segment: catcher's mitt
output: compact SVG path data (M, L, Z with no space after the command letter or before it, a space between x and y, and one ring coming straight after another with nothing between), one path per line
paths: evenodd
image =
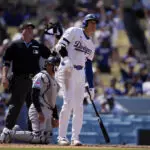
M52 118L52 127L54 128L58 128L59 124L59 120L58 120L54 118Z

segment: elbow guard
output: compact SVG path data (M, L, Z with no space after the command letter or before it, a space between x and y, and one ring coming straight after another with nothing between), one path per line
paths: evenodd
M57 44L55 48L56 48L56 50L61 56L61 57L65 58L64 57L68 56L68 51L67 53L66 47L60 44Z
M68 53L65 47L62 46L59 52L60 54L63 58L69 55L68 54Z
M38 98L40 94L40 90L36 88L33 88L32 91L32 99L33 101Z

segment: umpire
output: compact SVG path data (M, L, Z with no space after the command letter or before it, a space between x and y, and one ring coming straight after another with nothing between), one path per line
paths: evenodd
M12 95L9 104L9 108L8 113L6 117L6 124L1 135L0 140L3 143L6 134L13 128L15 124L19 114L22 107L22 106L31 92L32 84L32 77L37 73L40 71L39 62L40 57L47 58L51 55L51 53L49 49L42 44L38 43L37 41L33 39L33 30L35 27L32 23L28 22L22 26L22 36L20 40L16 41L15 41L10 45L6 51L6 52L3 57L2 81L2 82L4 89L6 89L10 88L10 91ZM8 79L8 71L10 67L10 66L12 62L12 71L13 75L10 81ZM28 106L29 108L29 103Z

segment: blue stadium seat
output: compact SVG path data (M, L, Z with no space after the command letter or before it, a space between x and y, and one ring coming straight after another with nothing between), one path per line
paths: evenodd
M135 118L137 117L133 114L125 114L120 117L122 121L131 121Z
M95 112L93 108L92 104L87 104L89 105L85 105L84 108L84 112L85 114L90 113L91 114L95 114Z
M150 115L138 115L137 118L140 118L144 121L150 121Z
M133 131L132 124L131 122L115 122L113 123L108 125L108 131L111 132L118 132L122 134L122 133L126 133L129 132L129 133Z
M131 121L133 129L136 130L140 128L143 128L144 126L142 118L133 118Z
M108 132L108 134L110 138L110 144L120 144L121 140L120 142L120 133L116 132L114 132L110 133L112 132Z
M120 138L121 137L120 141L121 139L121 143L119 144L136 144L136 132L132 132L128 133L121 134Z
M142 128L146 129L150 129L150 120L144 120L143 123L144 127Z

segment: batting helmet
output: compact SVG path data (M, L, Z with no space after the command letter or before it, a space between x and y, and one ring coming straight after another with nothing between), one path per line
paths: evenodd
M88 21L91 20L97 21L95 22L98 23L98 19L96 15L94 14L87 14L84 18L82 25L83 29L84 28L88 25Z
M47 64L50 64L54 66L59 66L60 62L60 58L56 56L54 57L49 57L45 62L45 66L46 68Z

